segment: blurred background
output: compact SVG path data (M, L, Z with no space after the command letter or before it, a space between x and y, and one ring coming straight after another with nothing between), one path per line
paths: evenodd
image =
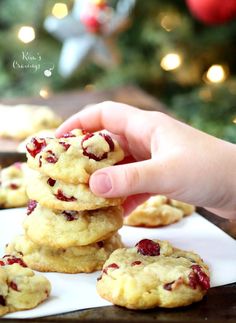
M90 92L117 88L130 85L138 87L164 104L171 113L190 124L209 133L236 143L236 60L236 44L235 40L236 30L236 0L190 0L186 2L182 0L151 0L147 1L137 0L71 0L65 1L43 0L0 0L0 100L34 97L41 97L47 105L47 99L58 93L68 93L72 91L81 91Z

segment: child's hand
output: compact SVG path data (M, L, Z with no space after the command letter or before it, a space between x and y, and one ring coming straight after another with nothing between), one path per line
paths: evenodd
M152 194L162 194L172 198L196 205L208 208L222 216L231 218L236 217L236 147L232 144L206 134L159 112L147 112L123 104L111 102L104 102L88 108L72 116L57 129L57 137L74 128L83 128L89 131L94 131L106 129L114 135L125 151L128 160L136 161L131 163L104 168L97 171L90 178L90 188L95 194L106 197L130 196L126 202L126 210L131 210Z

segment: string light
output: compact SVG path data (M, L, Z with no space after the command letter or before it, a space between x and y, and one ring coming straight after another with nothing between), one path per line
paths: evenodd
M46 88L42 88L41 90L40 88L39 94L42 98L47 99L50 95L50 91Z
M233 120L233 123L236 124L236 116Z
M68 9L66 4L64 3L55 3L52 9L52 15L59 19L61 19L68 15Z
M221 65L212 65L207 71L205 76L206 76L207 81L208 81L212 83L219 83L223 82L226 79L227 75L225 68Z
M173 70L177 68L181 65L181 58L179 54L175 53L170 53L166 55L162 58L160 65L164 70L168 71Z
M33 27L29 26L23 26L19 29L18 33L18 37L20 41L21 40L24 43L28 43L34 40L35 38L35 31Z

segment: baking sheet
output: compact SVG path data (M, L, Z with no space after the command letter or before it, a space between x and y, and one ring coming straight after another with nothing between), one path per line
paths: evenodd
M198 214L194 214L177 223L165 227L152 229L138 228L125 226L119 231L126 246L133 246L141 239L145 238L167 240L177 247L187 250L191 250L197 252L204 260L209 265L211 273L211 286L214 287L236 282L236 241L221 230ZM33 318L63 313L81 309L111 305L110 303L100 298L96 291L96 280L100 272L89 274L75 274L43 273L50 281L52 285L52 292L50 298L36 308L31 310L17 312L6 315L5 318ZM0 256L4 255L4 247L14 236L23 232L21 224L25 216L25 208L0 210Z

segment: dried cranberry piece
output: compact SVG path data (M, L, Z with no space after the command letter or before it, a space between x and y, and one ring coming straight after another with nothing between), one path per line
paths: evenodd
M63 190L58 189L57 193L55 194L54 194L56 198L62 201L70 202L71 201L75 201L78 200L74 197L73 196L69 197L65 196L63 192L61 191Z
M64 147L65 151L67 151L71 145L69 143L63 142L59 142L59 144L60 144Z
M70 132L65 133L62 137L63 138L77 137L75 135Z
M0 260L0 266L5 266L5 263L4 262Z
M101 133L98 134L103 137L107 142L109 146L110 150L110 151L114 151L115 146L113 141L111 137L107 134Z
M15 263L19 264L20 265L23 267L27 267L27 266L23 261L23 260L14 256L8 255L6 255L2 258L6 258L6 263L7 265L11 265Z
M171 291L172 290L172 286L175 282L176 281L172 281L172 282L164 284L163 287L165 290Z
M49 163L55 163L59 160L58 159L54 153L50 150L49 150L45 153L47 153L47 157L44 159Z
M26 145L26 148L29 153L33 158L45 147L46 147L46 143L45 139L41 138L32 138L30 143Z
M201 266L197 265L192 265L191 267L193 271L189 274L189 284L191 288L196 289L198 284L199 285L200 285L203 290L208 290L210 287L210 279L207 275L202 269Z
M99 248L105 247L104 246L104 242L102 241L98 241L97 244Z
M52 188L55 184L56 182L57 181L51 178L48 178L47 182Z
M19 188L19 185L18 185L14 183L10 183L9 186L11 189L15 190Z
M132 262L131 265L132 266L140 265L142 262L137 260L137 261Z
M70 211L66 210L62 212L62 213L66 219L67 221L71 221L79 219L78 218L78 212L76 211Z
M29 200L28 202L27 209L27 215L29 215L33 212L37 205L37 201L33 200Z
M103 159L107 158L108 152L104 152L101 156L98 156L94 154L93 153L88 151L88 148L90 147L84 147L83 144L85 141L94 136L95 135L91 133L87 133L84 137L81 142L81 145L83 150L83 154L88 157L90 158L88 159L93 159L97 161L99 161ZM110 151L113 151L114 149L114 143L112 139L109 135L101 133L98 134L103 137L109 145Z
M42 156L40 156L39 159L39 167L43 166L42 165Z
M16 291L19 291L18 288L17 284L15 282L11 281L9 284L9 287Z
M151 240L147 239L144 239L140 241L135 245L137 248L138 253L139 253L146 256L159 256L160 254L160 245L157 243Z
M108 269L110 268L115 269L119 269L119 266L115 263L113 263L104 268L102 272L106 274L107 274Z
M5 306L6 304L5 298L1 295L0 296L0 304L1 306Z

